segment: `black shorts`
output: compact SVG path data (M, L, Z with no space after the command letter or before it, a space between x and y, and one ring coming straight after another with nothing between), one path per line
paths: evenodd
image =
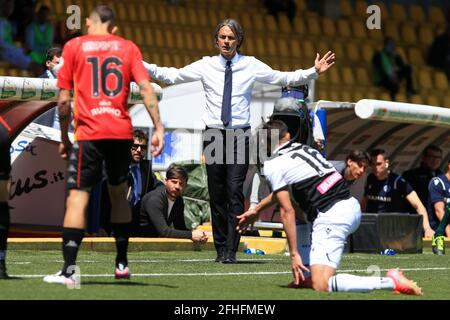
M0 180L9 180L11 170L11 166L10 147L11 145L8 133L6 129L1 123L0 125Z
M127 181L131 159L131 153L130 149L132 144L132 140L110 140L90 140L78 141L74 143L70 156L67 181L67 185L68 189L74 189L87 190L102 180L103 165L104 164L109 185L118 185Z

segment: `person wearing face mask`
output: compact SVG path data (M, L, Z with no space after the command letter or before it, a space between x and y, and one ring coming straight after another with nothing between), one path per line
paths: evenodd
M402 80L405 79L406 83L406 93L409 98L412 95L416 94L413 83L411 66L405 63L400 55L396 51L396 46L395 42L392 38L387 37L384 42L383 49L375 53L372 59L374 85L385 88L389 91L392 101L396 101L396 96L399 91Z
M371 159L371 166L372 172L368 175L364 191L364 195L361 201L361 206L362 212L369 213L409 213L408 204L412 206L418 214L422 215L423 219L423 229L425 237L432 237L434 232L429 223L428 215L426 209L417 194L406 180L402 177L389 170L389 160L384 149L375 149L370 153Z
M212 227L214 242L217 253L215 261L222 263L236 263L236 253L240 240L240 235L236 230L237 220L236 216L244 211L244 201L243 186L249 164L249 140L251 135L250 116L251 93L255 81L282 86L305 84L327 70L334 64L335 54L329 51L322 57L317 53L313 67L305 70L299 69L288 73L276 70L254 57L245 55L240 51L244 40L244 33L239 23L232 19L225 19L216 26L214 37L214 43L219 52L217 56L205 57L180 69L165 67L144 63L151 77L168 84L175 84L196 81L201 81L204 87L206 102L206 111L202 119L205 125L204 138L203 143L210 199Z

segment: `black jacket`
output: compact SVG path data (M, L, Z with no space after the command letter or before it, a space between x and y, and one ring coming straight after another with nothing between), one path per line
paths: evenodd
M192 235L191 231L187 229L184 219L184 203L182 197L177 198L174 203L169 216L167 212L168 208L168 198L167 198L165 185L160 185L155 189L146 194L142 199L140 215L140 236L157 237L182 238L190 239Z

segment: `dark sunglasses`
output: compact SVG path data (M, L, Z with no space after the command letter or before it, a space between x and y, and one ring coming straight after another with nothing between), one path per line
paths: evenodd
M133 144L131 148L135 150L136 150L140 147L142 149L147 149L148 146L143 144Z

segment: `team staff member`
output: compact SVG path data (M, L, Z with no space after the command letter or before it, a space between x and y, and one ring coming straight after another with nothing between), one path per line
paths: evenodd
M274 134L278 133L276 146L272 158L264 163L264 173L272 188L273 192L256 206L238 217L239 221L238 229L243 230L256 220L260 212L266 208L278 202L281 207L281 218L288 241L295 286L305 280L303 272L310 272L304 265L297 248L295 220L295 212L291 200L291 194L303 210L308 213L308 219L313 225L310 265L312 288L317 291L340 292L364 292L377 289L394 290L399 293L419 295L422 293L420 288L395 268L388 271L386 277L363 277L347 274L336 274L342 255L346 238L358 228L361 218L361 211L358 201L351 196L346 182L339 172L316 150L306 145L296 143L290 144L287 126L283 122L276 120L271 120L262 128L267 131L267 145L271 147L270 137Z
M428 201L429 190L428 192L428 185L431 179L441 174L442 174L440 168L442 160L442 149L434 145L428 145L423 151L422 156L422 160L419 167L408 170L403 173L402 176L411 186L415 190L421 201L425 206Z
M7 240L10 222L10 215L8 202L9 198L8 185L10 177L11 166L10 165L10 148L11 144L9 136L10 128L6 121L0 115L0 279L7 279L8 277L6 267Z
M371 159L371 165L372 173L368 175L363 197L361 201L361 207L363 212L370 213L409 212L408 208L408 204L412 206L416 212L422 216L423 229L425 237L432 237L434 232L429 223L428 215L426 210L419 198L417 194L407 182L401 177L389 170L389 162L384 149L375 149L370 153Z
M161 185L156 188L145 195L142 200L140 219L140 236L153 237L185 238L197 242L206 242L208 238L205 232L198 230L188 230L185 224L184 217L184 203L182 195L187 185L188 179L188 174L184 168L175 164L171 164L167 170L166 174L165 185Z
M442 255L445 254L445 234L450 237L450 228L449 224L450 218L450 159L449 159L446 173L438 176L432 179L429 184L428 215L432 226L435 230L435 233L432 239L432 250L434 254Z
M286 72L274 70L254 57L244 55L239 52L243 43L244 35L241 27L234 19L226 19L219 23L215 30L214 42L219 52L218 56L206 57L180 69L164 67L159 67L154 64L145 64L151 76L168 84L173 84L194 81L201 81L205 90L206 104L206 112L202 118L206 126L203 145L206 163L214 242L217 253L216 262L236 263L236 253L241 236L235 230L237 222L236 216L244 210L243 184L247 173L249 161L250 113L251 92L255 81L282 86L305 84L327 70L333 65L335 57L334 53L328 51L321 60L318 53L311 69ZM233 145L226 145L227 133Z
M143 65L141 52L134 43L112 34L115 30L113 10L106 6L97 6L86 20L88 35L75 38L66 44L63 51L64 64L59 72L57 85L61 89L58 100L58 105L61 124L61 142L59 151L63 159L69 159L68 179L67 183L69 192L66 204L63 232L63 248L64 266L58 274L44 277L44 282L65 284L74 282L73 272L79 247L83 238L86 221L85 213L89 198L89 189L100 181L104 161L108 180L108 189L112 204L111 221L117 249L115 278L129 278L130 274L128 269L127 252L131 218L130 208L126 199L127 183L130 161L130 149L132 142L132 126L127 103L130 82L133 80L139 84L144 103L155 127L155 133L151 141L155 148L152 155L157 156L162 150L164 130L160 119L157 99L149 80L148 74ZM68 125L70 109L70 89L74 89L75 143L71 143L68 136Z

